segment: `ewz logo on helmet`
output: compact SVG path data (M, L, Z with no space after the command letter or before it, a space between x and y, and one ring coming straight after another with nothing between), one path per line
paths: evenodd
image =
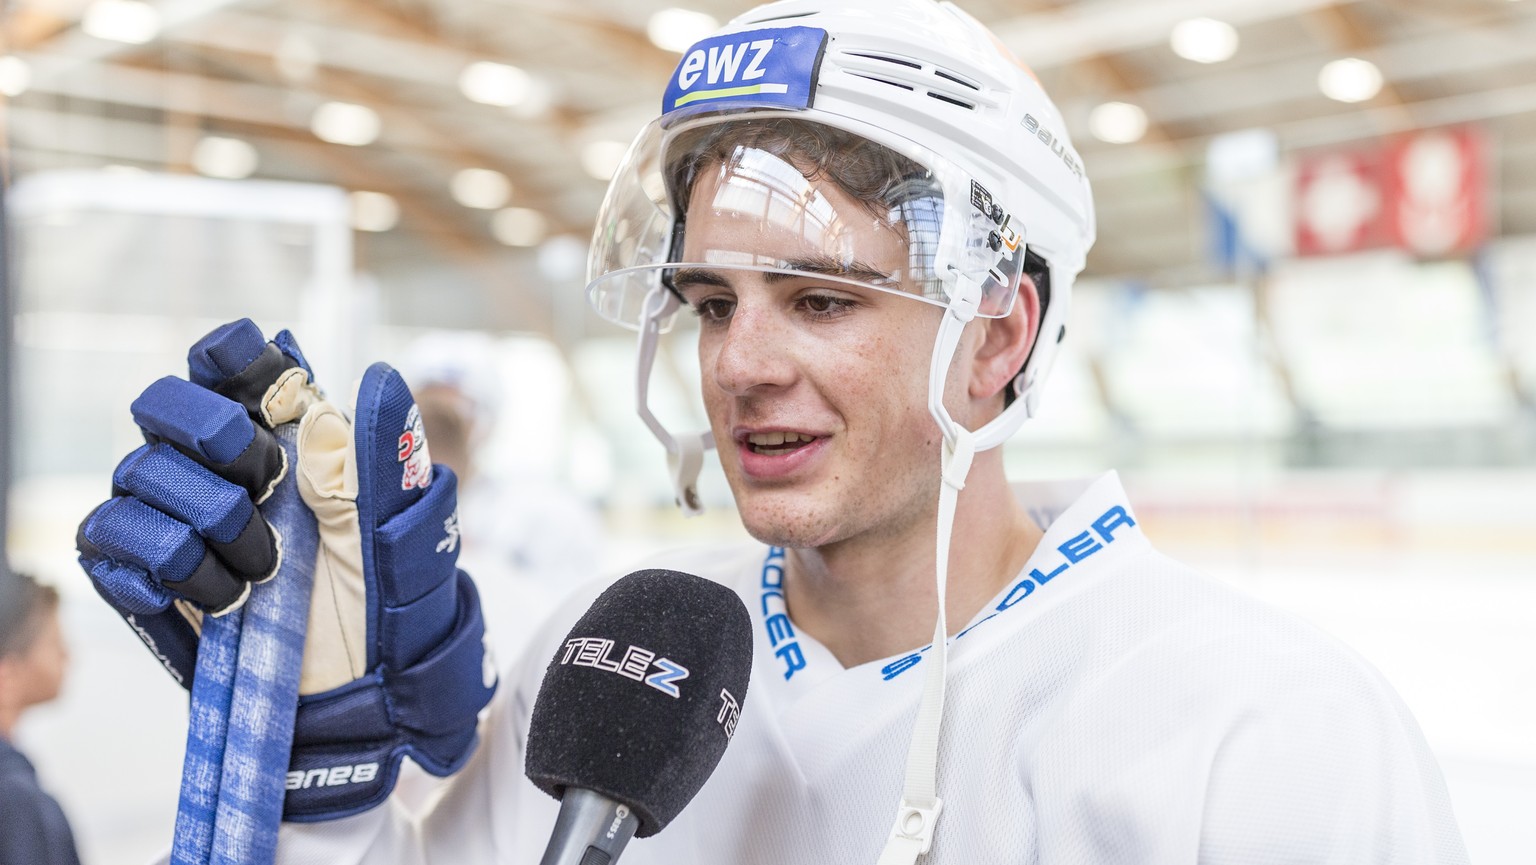
M759 39L746 43L715 45L706 49L695 49L688 54L681 63L678 70L678 85L685 90L691 89L707 71L706 83L710 85L736 82L739 71L741 81L761 79L767 73L762 64L775 45L773 39ZM750 50L753 54L744 70L740 66Z
M814 28L790 27L759 29L707 39L695 44L683 58L667 88L663 103L664 114L694 103L708 102L714 107L726 103L761 107L808 108L826 37L825 32Z
M1028 575L1013 585L992 612L955 636L953 640L957 641L979 626L1011 608L1032 594L1035 590L1068 571L1073 566L1103 549L1115 540L1114 532L1117 528L1135 526L1136 522L1124 506L1114 505L1091 523L1090 529L1078 533L1056 547L1064 560L1049 571L1042 571L1039 566L1032 568ZM882 668L883 678L888 681L919 664L923 653L931 649L930 645L894 661Z

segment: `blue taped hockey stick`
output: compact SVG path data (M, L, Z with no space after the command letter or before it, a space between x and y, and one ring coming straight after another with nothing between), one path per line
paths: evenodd
M274 861L285 792L284 784L290 756L318 534L314 516L300 499L295 476L297 423L287 423L274 431L287 456L288 472L259 509L278 535L283 557L276 577L253 587L244 607L219 618L204 616L192 693L187 744L171 857L172 865L265 865Z

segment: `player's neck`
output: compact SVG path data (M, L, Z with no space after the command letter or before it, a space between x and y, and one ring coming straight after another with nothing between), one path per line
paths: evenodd
M933 512L895 536L856 538L827 547L791 550L786 588L789 611L797 627L821 641L846 668L918 648L931 642L936 612L935 598L936 527ZM958 632L1022 568L1042 535L1015 501L1001 468L1001 455L995 451L980 454L958 502L950 549L946 617L950 635Z

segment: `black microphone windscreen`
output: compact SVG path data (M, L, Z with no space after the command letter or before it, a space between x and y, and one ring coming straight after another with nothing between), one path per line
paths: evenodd
M588 789L629 806L641 821L636 836L648 837L666 826L703 786L724 753L745 700L752 662L752 622L744 605L732 590L711 581L674 571L646 570L627 575L604 591L571 630L547 668L530 720L525 771L536 785L558 800L568 786Z

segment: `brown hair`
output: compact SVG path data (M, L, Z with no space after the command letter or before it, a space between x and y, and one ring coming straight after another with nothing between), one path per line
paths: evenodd
M0 660L26 652L36 640L46 620L46 614L56 611L59 605L60 595L54 587L41 584L29 575L0 570L0 620Z
M712 124L684 134L672 149L686 156L669 166L668 174L677 208L685 211L694 185L701 173L715 166L732 161L732 155L740 149L755 149L773 154L796 166L808 179L827 179L878 214L912 197L915 185L932 194L926 180L928 172L919 164L861 136L823 124L783 117L742 120Z

